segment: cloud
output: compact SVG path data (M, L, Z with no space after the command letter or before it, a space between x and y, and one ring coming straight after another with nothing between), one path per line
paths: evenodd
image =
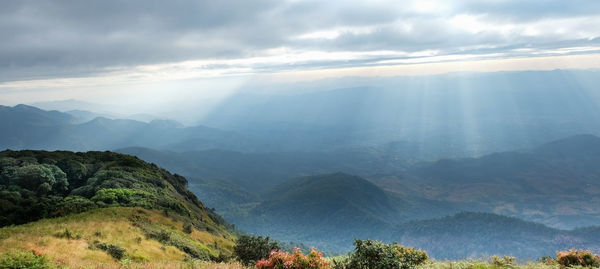
M182 63L193 62L187 74L202 69L200 73L217 74L264 72L277 72L286 70L375 65L393 60L402 61L409 59L449 55L460 60L460 55L471 55L532 56L572 53L597 50L600 34L600 2L594 0L550 1L483 0L447 1L420 0L408 1L282 1L276 0L238 1L188 1L130 0L82 1L70 0L48 1L9 1L3 1L0 13L0 81L11 81L68 77L86 77L126 70L134 71L156 65L175 64L180 72Z

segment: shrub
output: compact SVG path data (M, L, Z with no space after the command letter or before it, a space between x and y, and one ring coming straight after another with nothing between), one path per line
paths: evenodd
M600 267L600 257L597 255L587 250L578 250L572 249L568 251L561 251L557 252L556 262L561 265L567 267L572 266L595 267Z
M323 257L322 253L312 248L308 255L304 255L299 248L295 248L291 254L284 251L275 250L271 251L268 259L262 259L256 262L256 268L261 269L316 269L327 268L329 264Z
M243 235L238 238L234 247L234 255L245 265L249 265L254 263L259 260L268 258L272 250L279 250L280 248L276 242L271 241L269 237L253 236Z
M118 189L102 189L97 192L94 197L91 198L92 201L101 201L107 204L111 204L115 203L124 204L129 203L134 193L134 190L120 188Z
M391 244L385 244L379 241L367 240L360 240L356 239L354 243L355 247L355 252L350 255L346 265L335 265L338 267L345 267L351 269L393 268L399 268L406 269L413 268L418 265L424 263L428 258L427 253L423 251L412 248L407 248L399 245L395 242Z
M3 254L0 258L0 268L13 269L43 269L52 268L51 264L46 256L35 252L34 250L30 252L17 252L7 253Z
M193 231L193 226L189 223L187 223L183 225L183 232L187 234L191 234Z
M500 268L504 268L509 267L516 264L516 258L511 256L507 256L501 257L495 255L491 257L491 261L492 265L493 265Z
M121 260L125 257L126 253L125 249L117 245L109 244L105 243L95 242L93 245L94 247L104 251L110 255L112 257L117 260Z
M64 231L56 233L55 236L59 238L65 238L70 240L73 239L80 239L81 237L81 235L79 234L75 234L72 232L67 228L65 228Z

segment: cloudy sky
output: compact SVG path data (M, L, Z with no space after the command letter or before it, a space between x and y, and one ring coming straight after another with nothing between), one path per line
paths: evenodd
M460 70L476 71L517 70L563 68L599 68L600 61L600 0L476 0L454 1L417 0L411 1L334 1L268 0L212 1L113 0L91 1L65 0L51 1L3 0L0 4L0 102L8 103L53 99L80 98L84 92L89 96L98 95L98 91L121 91L125 88L157 92L164 87L193 88L213 88L222 82L225 88L234 88L248 77L271 77L287 79L301 77L312 79L330 76L359 75L404 75L438 73Z

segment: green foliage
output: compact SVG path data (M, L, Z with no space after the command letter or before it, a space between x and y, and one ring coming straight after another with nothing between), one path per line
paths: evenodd
M557 252L556 262L561 265L567 267L575 266L592 267L600 267L600 256L591 252L587 250L578 250L572 249L568 251L561 251Z
M9 269L44 269L53 268L52 264L49 262L48 258L44 255L39 254L32 251L30 252L25 252L20 251L16 252L11 252L3 254L0 258L0 268Z
M81 237L81 235L79 234L75 234L72 232L67 228L66 227L63 231L55 234L56 237L70 239L80 239Z
M501 257L495 255L491 257L491 264L499 268L510 268L516 265L516 258L511 256L505 256Z
M208 248L197 242L189 238L187 235L175 230L154 224L150 220L143 218L138 218L133 221L134 225L140 228L145 235L149 238L155 239L163 244L173 246L179 249L195 259L206 260L214 260L218 257L211 256Z
M124 248L121 247L117 245L112 244L102 243L97 241L92 244L92 248L96 248L104 251L110 255L112 257L117 260L120 260L124 258L127 254Z
M126 204L130 202L133 195L134 191L130 189L126 189L120 188L122 189L102 189L95 193L97 194L90 199L93 201L101 201L107 204Z
M392 268L410 269L427 261L428 257L426 252L411 248L407 248L397 244L398 243L386 244L379 241L367 240L360 240L356 239L354 243L355 248L355 252L351 254L345 264L343 261L336 264L338 268L361 269Z
M245 235L241 235L237 240L234 249L234 255L245 265L249 265L255 263L259 260L268 258L271 251L274 250L279 250L280 248L277 243L273 241L268 237L257 236Z
M210 229L215 234L224 233L227 226L224 220L212 211L206 209L196 196L187 189L187 180L179 175L173 175L155 165L144 162L135 157L111 152L95 152L77 153L62 151L51 152L41 151L7 151L0 152L0 227L9 225L26 223L43 218L63 216L73 213L78 213L97 208L112 206L136 206L173 212L173 218L185 218L193 227ZM220 224L225 227L217 228Z
M187 234L191 234L193 230L193 226L189 223L185 223L187 224L184 224L183 228L183 232Z

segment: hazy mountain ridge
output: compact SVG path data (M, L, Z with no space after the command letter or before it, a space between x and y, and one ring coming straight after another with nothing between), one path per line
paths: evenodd
M481 210L517 216L545 223L556 227L571 228L578 226L597 225L600 213L597 209L600 204L598 197L600 193L599 169L600 138L592 135L578 135L545 144L526 151L497 153L476 158L445 160L417 165L407 170L403 178L396 179L401 186L410 190L395 189L393 179L375 181L380 187L393 191L422 193L428 199L457 203L464 202L474 203ZM580 224L574 225L576 216L581 216Z
M440 158L468 157L502 151L532 147L545 142L581 133L600 134L598 94L594 87L598 81L597 71L577 71L555 70L551 71L505 72L475 74L449 74L425 77L397 77L357 80L346 84L344 79L337 80L341 86L324 83L317 91L302 91L300 86L289 86L297 89L297 93L263 95L243 93L231 96L199 122L212 126L262 136L287 146L283 151L327 149L357 146L372 146L397 141L405 141L417 145L417 151L412 152L413 158L432 160ZM580 80L586 83L576 83Z
M332 251L342 252L350 250L352 237L377 239L390 242L394 241L424 249L435 259L455 259L478 258L500 253L515 256L521 259L553 255L556 249L581 248L600 250L600 246L594 234L598 228L592 227L570 231L551 228L541 224L490 213L464 212L445 217L423 220L404 221L400 218L390 219L390 214L398 214L401 207L402 200L390 198L389 193L385 193L367 181L348 174L337 173L296 179L274 188L268 192L263 202L251 206L227 216L243 229L254 233L274 235L284 240L299 241ZM446 215L452 211L446 210Z
M204 149L219 148L243 150L260 148L262 144L254 139L237 133L203 126L185 127L175 121L155 120L148 123L133 120L121 119L110 119L103 117L98 117L86 122L78 123L77 119L69 114L56 111L47 111L24 105L18 105L14 107L3 107L0 111L0 124L6 127L7 131L0 134L0 148L9 149L41 149L54 150L58 149L82 151L93 150L107 150L130 146L145 146L169 148Z

